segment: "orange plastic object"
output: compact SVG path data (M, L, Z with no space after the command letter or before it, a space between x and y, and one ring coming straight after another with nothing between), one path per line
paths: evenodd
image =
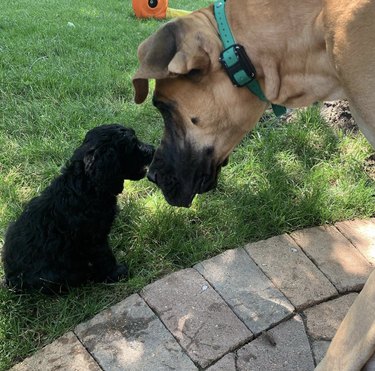
M149 17L158 18L166 18L168 4L168 0L132 0L132 5L136 16L140 18L151 18Z

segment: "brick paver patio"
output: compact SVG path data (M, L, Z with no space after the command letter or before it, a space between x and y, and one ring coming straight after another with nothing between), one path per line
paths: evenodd
M13 370L94 370L145 370L205 370L216 371L266 370L311 371L322 358L341 321L371 272L375 263L375 219L340 222L333 226L311 228L249 244L241 248L230 250L187 269L176 272L157 281L77 327L13 368Z

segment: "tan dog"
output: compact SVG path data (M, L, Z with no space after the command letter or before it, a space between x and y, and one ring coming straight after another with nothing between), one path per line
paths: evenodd
M158 184L168 202L173 205L188 207L196 194L205 192L215 187L219 171L233 149L247 132L252 129L268 105L244 88L235 88L219 63L219 55L223 48L218 33L212 6L168 23L142 43L138 51L140 66L133 80L136 93L135 102L142 103L148 95L148 79L157 79L152 103L162 112L165 123L164 135L149 171L149 179ZM352 112L361 130L375 148L375 30L375 0L228 0L226 4L227 17L236 41L244 46L257 72L257 78L267 99L272 103L289 107L303 107L318 101L345 98L349 100ZM375 350L375 284L366 286L343 323L319 369L324 370L359 370ZM369 302L372 309L364 309L363 301ZM370 279L375 280L375 272Z

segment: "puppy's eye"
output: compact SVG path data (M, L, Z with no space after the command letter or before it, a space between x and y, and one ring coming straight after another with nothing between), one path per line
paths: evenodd
M191 121L194 125L198 125L199 121L199 118L197 117L193 117L192 116Z

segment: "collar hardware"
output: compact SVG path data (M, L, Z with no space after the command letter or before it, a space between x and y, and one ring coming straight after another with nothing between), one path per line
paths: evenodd
M219 60L222 65L226 71L232 82L235 86L239 87L243 87L255 79L256 75L255 69L245 51L243 46L238 44L232 45L221 53Z

